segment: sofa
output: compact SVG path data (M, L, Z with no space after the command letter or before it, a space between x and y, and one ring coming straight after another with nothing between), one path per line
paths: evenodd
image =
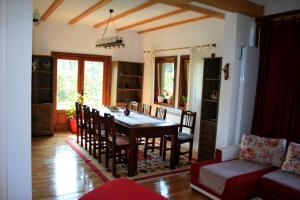
M300 150L300 146L295 143L290 143L287 155L286 153L286 140L280 139L263 138L255 135L244 135L242 141L242 145L234 145L217 149L215 153L215 160L206 160L193 163L191 167L191 188L197 190L210 198L215 200L222 199L227 200L250 199L255 197L259 197L265 199L292 199L300 199L300 162ZM292 144L295 146L293 155L289 155Z

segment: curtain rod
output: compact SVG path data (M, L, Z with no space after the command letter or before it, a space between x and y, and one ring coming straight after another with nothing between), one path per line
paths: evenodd
M173 50L175 50L188 49L192 47L181 47L179 48L174 48L164 49L154 50L154 52L168 51ZM208 47L206 46L210 47L208 46L216 47L216 43L211 43L213 44L209 44L194 46L197 47ZM150 52L150 50L145 50L147 51L143 51L145 52L143 53Z

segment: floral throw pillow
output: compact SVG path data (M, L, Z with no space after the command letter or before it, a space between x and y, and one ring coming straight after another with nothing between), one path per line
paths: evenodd
M248 135L244 134L242 138L241 148L240 153L239 159L247 160L257 162L262 164L276 166L280 168L284 160L286 147L286 140L284 139L278 139L266 138L254 135Z
M291 172L298 174L300 174L300 144L295 144L297 143L290 142L287 153L286 158L282 166L282 170L288 171Z

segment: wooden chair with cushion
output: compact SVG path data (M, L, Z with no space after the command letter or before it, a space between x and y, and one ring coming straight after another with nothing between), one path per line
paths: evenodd
M83 141L84 137L83 134L84 124L82 110L82 106L79 102L75 102L75 112L76 120L77 136L77 143L79 143L79 135L80 137L80 144L83 148Z
M149 115L151 115L151 112L152 106L147 104L143 104L142 107L142 113Z
M105 155L106 158L105 165L107 169L109 166L109 158L112 157L112 174L115 178L117 176L116 171L116 164L119 163L127 163L127 155L129 148L129 142L128 137L124 136L120 134L116 134L114 118L115 117L107 113L104 114L105 122L105 130L106 146Z
M181 118L180 123L178 135L178 145L177 149L178 153L178 156L185 154L189 154L189 159L191 162L192 156L193 145L194 133L196 117L196 112L182 110ZM163 155L163 160L165 160L167 150L171 150L171 148L167 148L167 141L171 141L172 139L172 135L166 135L164 136ZM189 151L183 152L181 152L181 144L183 144L184 143L189 143ZM183 129L184 128L189 129L190 131L190 133L185 133Z
M159 137L160 141L160 145L155 145L155 137L146 137L145 140L144 154L144 158L146 158L147 154L147 150L150 149L151 149L153 153L154 149L159 149L159 153L160 157L162 155L163 145L163 137ZM157 107L156 109L155 116L156 118L165 120L166 118L167 111L166 109ZM150 141L148 140L151 139ZM150 146L151 144L151 148Z
M104 118L100 116L99 111L95 109L92 109L92 126L91 133L93 136L93 143L92 141L93 149L93 155L96 159L97 157L100 164L102 161L102 159L101 158L103 153L105 153L105 132L102 126L102 123L104 123ZM98 149L98 154L97 152Z

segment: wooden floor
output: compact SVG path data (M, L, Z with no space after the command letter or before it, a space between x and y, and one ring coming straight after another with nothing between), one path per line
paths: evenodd
M63 134L59 133L52 137L37 137L32 139L32 173L33 195L33 199L59 199L63 200L70 199L77 199L90 190L103 184L103 182L77 154L65 141L67 134ZM160 193L168 199L189 200L195 199L200 200L208 199L197 192L190 189L189 184L190 175L177 175L164 178L159 178L149 181L141 183L143 185L151 189Z

